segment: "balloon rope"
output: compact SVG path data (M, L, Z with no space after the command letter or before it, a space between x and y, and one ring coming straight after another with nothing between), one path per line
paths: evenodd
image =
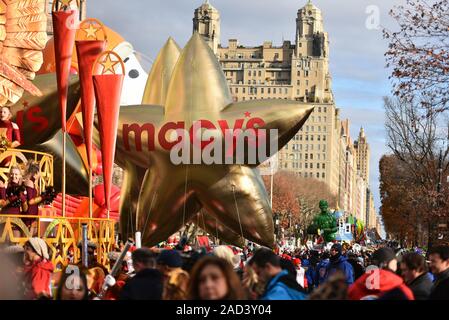
M150 217L153 206L153 203L156 196L157 192L155 192L152 199L150 206L149 214L147 216L145 222L144 227L142 231L142 237L143 239L146 231L147 224L149 220L149 216Z
M186 225L185 224L185 220L186 206L187 198L186 200L187 188L187 184L188 172L188 168L186 165L185 185L184 192L184 196L183 211L183 215L182 226Z
M218 238L219 240L218 235L218 222L217 218L215 218L216 222L216 244L218 244Z
M233 193L236 209L238 217L239 224L242 238L244 238L243 233L240 217L239 209L237 204L235 192L235 187L233 184L232 187Z

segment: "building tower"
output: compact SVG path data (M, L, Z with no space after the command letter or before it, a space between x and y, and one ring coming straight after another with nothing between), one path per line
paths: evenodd
M332 82L329 70L329 46L328 33L324 31L323 17L320 9L318 8L309 1L306 5L298 10L296 22L296 37L295 52L292 63L292 82L302 84L299 96L303 97L304 101L317 102L333 102L333 97L331 89Z
M204 37L205 40L213 50L214 54L217 54L219 43L220 45L220 15L219 11L210 4L208 0L206 0L199 8L195 9L193 21L193 32L197 32Z
M370 152L369 145L363 128L362 126L359 133L358 140L353 144L356 150L357 160L357 169L360 173L367 183L369 180L369 174L370 156Z

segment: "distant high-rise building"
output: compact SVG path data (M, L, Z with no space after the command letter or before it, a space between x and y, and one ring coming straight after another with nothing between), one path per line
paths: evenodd
M370 150L369 145L367 141L363 127L362 126L359 133L358 140L353 143L356 151L357 165L357 170L359 170L361 176L366 180L364 181L369 181L370 157Z

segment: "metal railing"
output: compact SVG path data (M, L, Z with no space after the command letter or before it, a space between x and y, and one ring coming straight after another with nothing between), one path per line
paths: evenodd
M33 236L42 238L47 244L50 258L57 270L60 270L69 264L77 264L81 259L81 253L78 245L82 239L82 224L87 224L88 228L88 239L97 245L97 261L101 264L107 267L109 266L108 253L113 251L115 240L115 221L111 219L96 219L68 217L64 218L56 216L5 215L0 214L0 246L18 245L22 246ZM27 227L22 219L35 219L31 227Z

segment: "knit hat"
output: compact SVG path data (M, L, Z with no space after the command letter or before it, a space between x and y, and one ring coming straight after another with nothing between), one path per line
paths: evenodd
M301 264L301 259L297 258L294 258L293 260L293 264L296 266Z
M375 265L379 266L382 264L386 265L391 261L397 258L394 252L391 248L387 247L384 247L379 249L374 252L371 258L371 263Z
M174 250L162 250L157 259L157 263L163 265L165 265L171 268L176 268L181 267L183 263L182 258L178 251Z
M41 238L33 237L35 238L30 238L29 241L30 244L36 253L41 257L48 260L49 258L48 250L47 245L44 240L40 239Z

